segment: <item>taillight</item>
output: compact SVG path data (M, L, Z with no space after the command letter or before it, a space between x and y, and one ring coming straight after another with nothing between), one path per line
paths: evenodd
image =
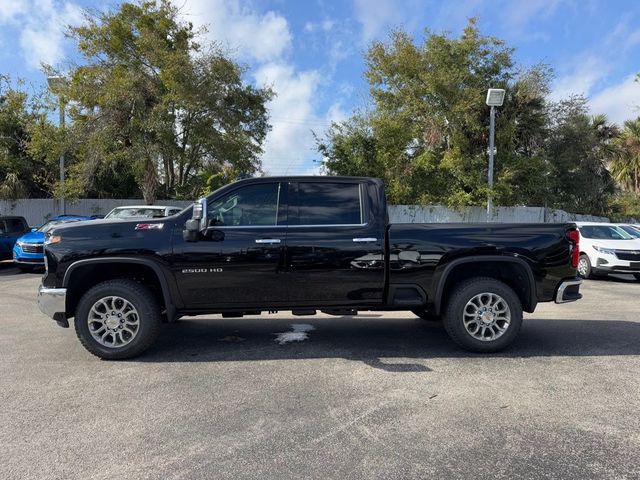
M567 232L567 238L572 242L571 259L571 263L573 268L577 268L579 262L580 254L579 241L580 243L580 235L578 230L574 229Z

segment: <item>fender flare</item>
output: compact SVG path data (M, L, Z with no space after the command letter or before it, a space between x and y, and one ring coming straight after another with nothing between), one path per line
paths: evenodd
M168 318L171 322L176 316L176 307L173 303L169 286L165 274L158 264L149 259L130 257L106 257L83 259L74 262L66 269L63 279L63 288L68 288L73 272L79 268L88 265L110 263L115 263L138 264L151 268L156 275L160 284Z
M521 258L512 256L490 255L476 255L472 256L459 258L448 263L439 276L437 280L437 285L434 302L434 309L437 315L441 313L441 305L444 292L444 287L449 276L455 267L467 263L479 263L477 262L487 263L498 262L515 264L523 268L526 273L528 282L529 300L529 305L530 311L534 310L537 304L536 289L535 279L531 267L526 261Z

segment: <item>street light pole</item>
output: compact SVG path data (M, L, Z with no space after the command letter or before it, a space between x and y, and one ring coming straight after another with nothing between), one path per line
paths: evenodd
M487 200L487 223L493 218L493 203L492 192L494 181L494 156L496 152L495 145L495 109L503 104L505 93L505 89L492 89L492 88L487 91L486 103L490 108L490 125L489 146L488 153L489 157L488 174L488 182L489 192Z
M488 186L490 190L487 202L487 217L489 221L492 218L493 204L492 194L491 190L493 189L494 161L495 139L495 106L492 105L490 108L490 126L489 149L488 182Z
M66 206L64 189L65 183L65 154L64 149L61 152L59 162L59 169L61 193L61 205L62 215L66 215ZM59 125L64 132L65 124L65 106L61 96L59 99Z
M59 172L61 195L60 201L61 213L62 215L66 214L66 206L64 190L65 180L65 153L63 149L60 155L59 162ZM66 82L64 77L56 75L51 75L47 77L49 88L56 94L55 90L64 86ZM65 127L65 104L64 99L60 92L57 93L59 104L59 126L63 131Z

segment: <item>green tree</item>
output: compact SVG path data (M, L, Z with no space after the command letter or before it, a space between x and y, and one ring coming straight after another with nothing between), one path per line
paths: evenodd
M617 134L617 128L608 122L604 115L589 116L586 98L580 96L573 96L552 106L551 111L551 123L547 145L547 154L553 179L552 206L565 209L569 211L602 215L606 214L611 197L615 190L615 184L606 166L614 151L613 142Z
M83 62L71 70L68 84L57 92L68 103L71 122L64 145L76 160L70 167L70 185L78 191L88 192L115 188L109 195L130 191L135 183L150 204L158 197L193 197L206 185L201 174L204 170L213 173L230 169L239 173L252 173L260 168L259 157L268 128L265 103L273 94L267 89L259 89L243 84L243 69L214 46L200 47L191 24L180 21L177 9L167 0L157 2L123 3L116 12L87 13L84 25L70 29L70 36L76 40Z
M471 19L459 38L427 32L424 42L418 44L405 32L394 32L387 43L374 42L366 54L366 78L370 86L371 105L368 111L358 113L346 121L332 126L317 142L318 149L325 156L329 173L351 175L376 175L386 180L388 199L394 203L441 203L454 206L485 204L489 191L487 187L488 108L484 103L487 88L504 88L506 92L505 104L496 111L496 159L494 197L498 205L534 205L565 208L586 213L603 213L613 191L613 183L605 166L613 151L612 142L617 130L601 116L589 117L584 98L578 96L556 104L547 103L553 73L544 64L525 69L514 64L512 50L499 39L481 35L475 20Z
M544 170L544 158L539 154L546 125L544 94L548 93L549 71L542 66L526 71L518 71L512 59L512 50L498 39L481 35L473 18L458 39L427 32L425 41L418 46L406 32L394 32L388 43L375 42L366 53L367 70L365 76L369 82L372 105L371 110L332 127L323 138L318 139L318 148L327 159L328 171L338 174L374 174L385 178L390 200L396 203L445 203L451 205L479 204L485 201L488 193L486 182L487 168L488 110L483 100L488 87L507 88L509 101L498 113L497 144L499 161L496 172L499 183L495 193L502 204L524 202L532 196L545 197L539 182L528 181L528 172Z
M30 151L29 146L32 140L32 133L40 126L50 125L47 119L46 110L39 96L29 97L28 93L22 88L22 83L17 81L15 87L9 77L0 75L0 198L11 199L23 197L45 197L50 196L55 185L55 175L51 175L52 166L47 157L36 154Z
M640 117L634 120L629 120L624 122L624 126L620 134L615 143L617 148L616 154L611 161L610 168L613 175L623 188L634 193L636 196L640 195Z

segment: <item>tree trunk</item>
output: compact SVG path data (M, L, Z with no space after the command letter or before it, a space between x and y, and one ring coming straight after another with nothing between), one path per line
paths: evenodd
M157 199L158 179L154 161L150 156L146 157L144 167L144 175L142 187L142 191L145 202L148 206L154 204Z

